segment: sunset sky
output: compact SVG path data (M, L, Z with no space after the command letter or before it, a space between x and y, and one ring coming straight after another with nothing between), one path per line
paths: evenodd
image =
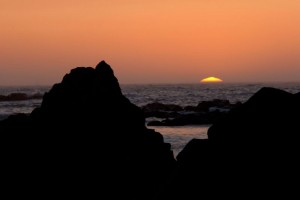
M118 78L121 83L196 83L205 77L212 76L221 78L227 82L300 81L300 0L85 0L0 0L0 85L50 85L61 80L63 75L76 66L95 66L100 60L106 60L113 68Z

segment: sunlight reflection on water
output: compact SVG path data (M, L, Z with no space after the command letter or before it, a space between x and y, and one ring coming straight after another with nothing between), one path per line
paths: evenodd
M211 125L198 125L200 126L195 126L165 127L148 127L151 129L155 129L156 131L161 133L164 137L165 142L169 143L172 145L172 149L174 153L175 158L178 154L190 140L194 138L201 139L207 139L207 131L210 126Z

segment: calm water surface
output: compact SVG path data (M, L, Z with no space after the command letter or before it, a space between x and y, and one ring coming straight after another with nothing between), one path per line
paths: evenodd
M201 139L207 139L207 131L210 126L206 125L207 126L200 125L202 126L192 126L172 127L148 127L153 129L157 130L156 131L161 133L164 137L165 142L169 143L171 144L174 155L175 156L179 155L178 154L190 140L194 138Z

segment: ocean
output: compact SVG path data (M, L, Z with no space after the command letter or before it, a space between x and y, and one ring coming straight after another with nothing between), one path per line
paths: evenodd
M186 105L196 106L199 102L216 99L224 99L228 100L232 103L239 102L244 102L262 87L276 87L292 93L296 93L300 92L300 82L298 83L224 83L202 84L156 84L134 85L121 85L123 94L133 103L139 106L145 105L149 103L158 102L168 104L176 104L182 106L188 106ZM51 88L50 86L36 86L6 87L0 87L0 120L7 118L9 115L19 113L30 113L33 109L41 104L42 98L33 98L41 96ZM180 152L187 142L193 138L207 138L207 131L210 125L200 126L167 127L148 127L154 129L164 135L165 142L171 143L175 156ZM15 93L27 95L24 100L14 99ZM12 98L7 99L3 98L3 96L8 96Z

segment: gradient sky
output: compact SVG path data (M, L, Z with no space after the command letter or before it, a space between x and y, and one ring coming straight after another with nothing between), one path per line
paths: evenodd
M101 60L106 60L113 68L121 83L194 83L208 76L216 76L227 82L296 81L300 81L300 0L86 0L0 0L0 85L50 85L61 80L63 75L76 66L94 66Z

